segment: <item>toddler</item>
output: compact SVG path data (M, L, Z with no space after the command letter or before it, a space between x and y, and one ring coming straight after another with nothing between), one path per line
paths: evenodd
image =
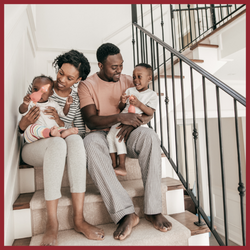
M37 92L46 85L49 86L47 90L43 92L40 98L37 103L32 102L29 93L24 97L23 102L19 107L19 112L25 116L30 109L30 108L36 105L40 108L40 116L35 123L28 126L24 133L24 137L26 142L30 143L35 141L39 139L51 137L60 137L65 138L70 135L78 133L78 128L73 127L68 129L64 127L59 127L55 120L49 115L44 114L44 110L49 106L55 108L60 118L61 117L65 117L68 113L70 108L70 104L71 104L73 100L72 96L68 96L65 104L64 108L60 107L59 104L49 98L53 93L53 87L54 83L52 78L42 75L34 78L32 84L32 93Z
M150 116L154 113L157 107L158 103L158 98L157 93L147 87L152 79L152 67L148 64L142 63L135 66L133 73L133 82L135 86L127 89L122 95L120 99L119 108L123 113L128 113L131 108L130 105L133 105L135 108L135 113L140 114L144 113ZM112 160L112 164L114 168L116 175L120 175L124 176L127 174L125 166L125 160L127 152L125 142L123 141L119 142L119 138L116 137L119 131L120 130L116 128L121 124L114 124L111 128L107 136L107 138L109 145L110 155ZM119 158L119 165L117 165L117 154Z

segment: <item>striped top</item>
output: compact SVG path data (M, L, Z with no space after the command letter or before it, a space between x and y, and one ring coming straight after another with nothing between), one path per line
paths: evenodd
M78 94L72 87L71 95L73 98L73 102L70 106L70 109L67 116L65 117L60 117L60 118L64 123L65 124L64 126L65 128L69 128L73 126L78 128L78 134L82 137L84 137L86 131L85 126L85 124L82 118L80 108L80 103L79 99ZM66 101L67 97L59 97L53 88L53 95L49 97L56 102L63 108L64 108ZM27 94L31 94L32 87L32 83L31 83L28 88Z

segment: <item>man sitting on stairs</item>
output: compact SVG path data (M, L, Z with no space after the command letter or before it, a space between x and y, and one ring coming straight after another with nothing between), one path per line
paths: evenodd
M123 138L127 146L127 156L131 158L138 158L141 169L142 177L144 188L144 210L145 218L152 223L155 228L161 231L166 232L171 229L172 225L161 213L162 209L161 184L161 151L159 139L157 135L152 129L139 126L149 122L152 117L142 114L120 113L118 106L121 94L128 88L134 86L132 77L127 75L121 74L123 67L123 59L118 47L111 43L101 44L97 51L97 58L100 71L90 76L78 85L78 92L80 100L80 106L83 119L91 131L84 139L84 143L86 151L88 171L99 190L106 207L112 219L118 226L113 235L116 240L123 240L131 234L132 230L139 222L139 217L136 215L132 200L117 178L113 168L106 137L111 126L117 123L122 123L122 128L118 134L121 141Z

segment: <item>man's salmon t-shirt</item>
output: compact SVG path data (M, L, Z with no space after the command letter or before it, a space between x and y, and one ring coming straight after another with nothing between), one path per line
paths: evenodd
M129 88L134 86L133 81L131 76L123 74L121 74L119 81L115 82L110 82L104 81L98 77L97 72L86 79L86 80L80 82L78 88L78 93L80 101L80 109L88 105L93 104L96 106L98 116L107 116L114 115L120 113L120 109L118 107L122 93L126 91Z

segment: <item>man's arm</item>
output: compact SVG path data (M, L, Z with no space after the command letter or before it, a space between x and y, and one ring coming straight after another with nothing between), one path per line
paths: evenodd
M94 129L101 129L108 128L117 123L121 123L126 125L130 125L134 127L135 128L139 126L144 122L142 116L138 114L124 114L122 113L114 115L106 116L98 116L97 113L96 107L93 103L82 108L81 111L82 116L89 129L93 130Z

